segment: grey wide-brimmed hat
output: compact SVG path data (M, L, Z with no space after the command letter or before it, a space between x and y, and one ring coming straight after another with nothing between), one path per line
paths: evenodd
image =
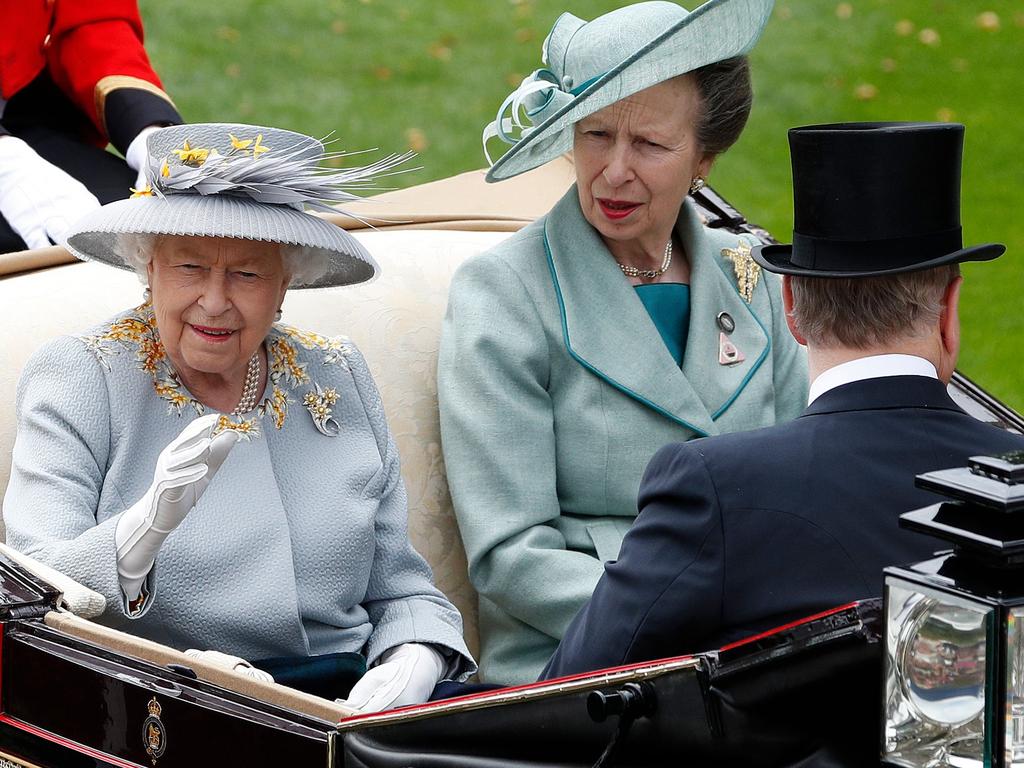
M132 234L225 237L303 246L326 260L326 271L310 280L292 283L294 288L314 288L354 284L374 278L379 268L361 243L343 229L305 211L306 206L331 211L324 201L339 203L360 199L351 190L371 188L373 181L410 157L391 155L370 166L334 170L320 165L326 155L323 142L300 133L276 128L224 123L174 125L153 132L147 139L147 177L152 185L127 199L107 204L76 222L69 231L64 245L77 257L131 270L117 251L118 236Z
M691 13L678 4L660 1L634 3L587 22L567 12L559 16L544 43L542 55L546 67L533 72L503 101L496 118L483 131L485 154L488 140L496 137L512 145L492 166L486 177L491 182L509 178L537 167L567 152L572 146L574 123L620 100L659 83L713 63L746 54L754 47L768 20L775 0L709 0Z

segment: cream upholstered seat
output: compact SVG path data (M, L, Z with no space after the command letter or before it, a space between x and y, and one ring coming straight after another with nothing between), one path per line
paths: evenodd
M436 357L450 278L461 261L495 244L550 207L572 181L569 163L556 163L503 185L483 185L481 171L381 196L358 209L360 215L385 218L389 222L375 231L341 215L327 216L358 236L381 265L381 276L371 283L346 288L288 292L283 309L285 322L326 335L348 335L366 356L378 385L402 461L409 498L410 537L433 568L436 583L463 613L467 645L477 653L476 595L468 579L466 561L448 493L441 450L436 395ZM95 264L75 262L62 248L51 248L0 257L0 316L3 338L0 348L0 497L7 487L16 428L14 402L17 383L26 360L44 342L60 334L75 333L141 301L142 287L134 274Z

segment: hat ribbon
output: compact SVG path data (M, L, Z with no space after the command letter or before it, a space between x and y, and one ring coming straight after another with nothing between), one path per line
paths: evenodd
M527 136L534 128L532 118L549 106L552 100L557 98L563 102L568 102L598 78L593 78L575 89L567 90L551 70L542 68L535 71L525 78L516 90L507 96L499 108L496 118L484 128L482 135L484 154L489 164L494 165L487 147L488 140L496 137L507 144L514 145ZM548 94L543 103L531 109L525 107L526 99L540 93ZM518 137L509 134L517 129L519 133Z
M900 237L865 240L846 240L808 235L794 231L790 262L794 266L809 270L848 271L854 273L872 270L883 270L925 263L963 250L962 228L958 226L946 230Z

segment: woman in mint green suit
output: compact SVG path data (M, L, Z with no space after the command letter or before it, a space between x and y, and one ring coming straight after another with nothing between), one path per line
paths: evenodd
M797 416L806 404L806 361L786 327L778 282L749 258L754 239L704 227L688 194L701 188L715 158L738 138L749 112L751 97L746 58L771 11L771 0L712 0L693 13L669 2L644 2L615 11L588 23L564 13L544 44L545 67L525 79L484 134L514 143L487 174L491 182L515 175L572 150L578 181L548 214L496 247L466 262L453 278L439 361L439 391L443 445L449 483L469 562L470 576L480 596L481 680L509 684L531 681L538 675L576 612L588 600L606 562L616 559L622 538L636 515L636 495L645 464L665 443L770 425ZM512 138L525 113L534 127Z

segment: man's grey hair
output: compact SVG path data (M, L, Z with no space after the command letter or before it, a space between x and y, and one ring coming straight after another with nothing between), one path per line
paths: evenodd
M920 338L928 333L938 320L944 307L943 300L945 289L960 273L959 263L926 270L886 276L862 278L828 278L792 276L790 282L793 298L792 316L795 326L811 345L827 348L840 346L855 349L867 349L886 345L902 339Z
M330 266L330 253L322 249L290 244L280 244L280 252L285 272L290 275L290 285L314 283L327 272ZM150 234L123 234L117 236L114 247L115 254L134 270L143 284L149 284L148 267L162 235Z

